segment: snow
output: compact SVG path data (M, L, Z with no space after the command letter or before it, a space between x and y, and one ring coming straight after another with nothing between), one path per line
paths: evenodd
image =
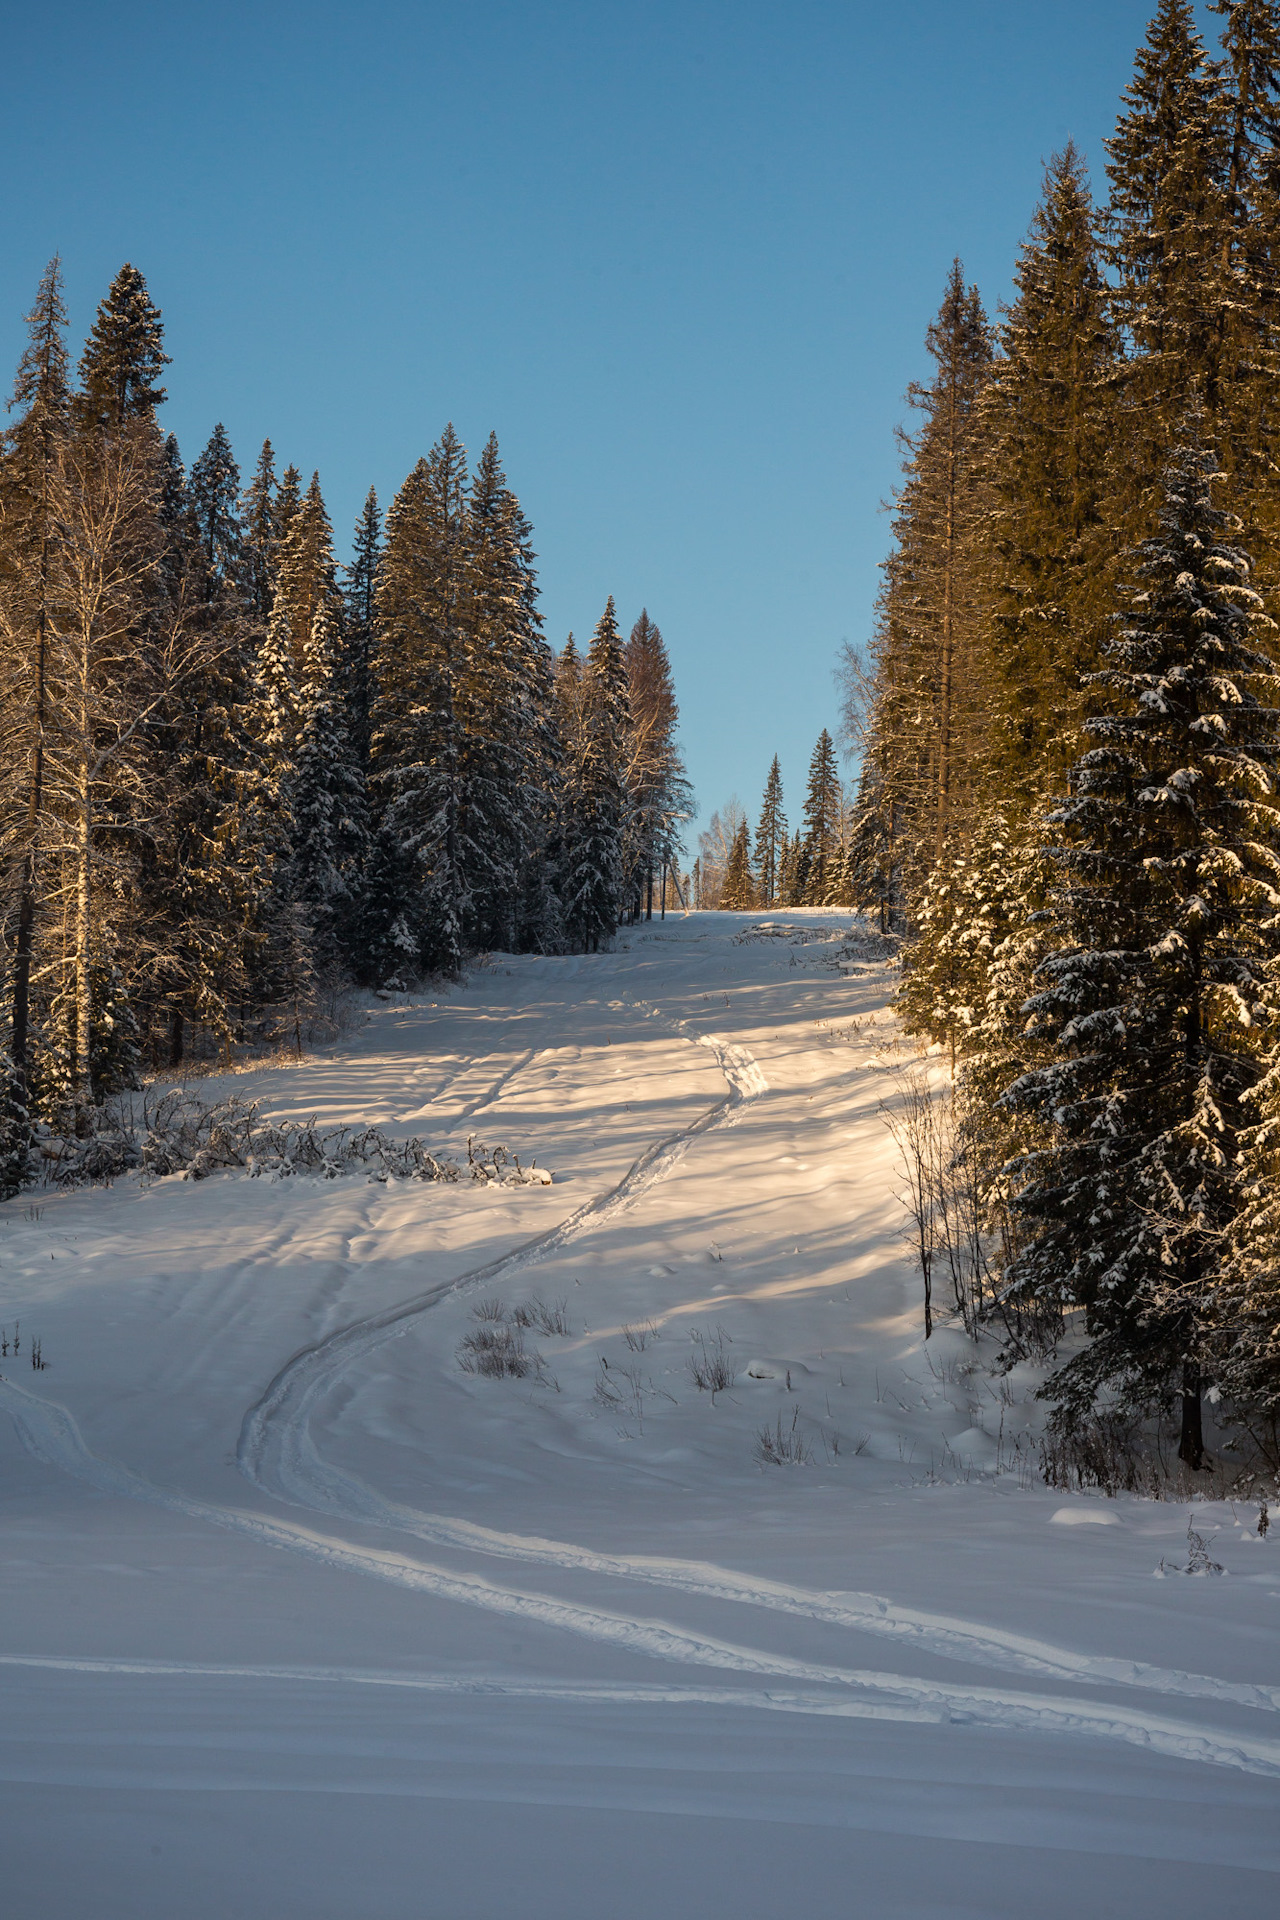
M575 959L492 958L456 990L376 1004L363 1031L328 1055L202 1087L260 1100L271 1117L369 1123L462 1156L471 1133L552 1171L546 1188L178 1178L21 1200L0 1212L0 1324L23 1345L0 1363L0 1739L6 1912L103 1920L541 1920L839 1912L882 1916L1269 1913L1278 1891L1280 1569L1251 1509L1064 1496L1034 1479L1031 1379L995 1380L955 1327L923 1343L918 1281L902 1243L893 1148L878 1110L911 1054L884 1013L893 983L865 922L813 910L764 927L750 915L697 914L624 932L614 953ZM523 1379L466 1374L456 1356L482 1302L549 1309L524 1335L541 1366ZM1152 1580L1186 1560L1189 1517L1231 1580ZM808 1464L763 1464L759 1431L794 1419ZM733 1383L699 1392L689 1362L716 1353ZM32 1334L50 1365L28 1368Z

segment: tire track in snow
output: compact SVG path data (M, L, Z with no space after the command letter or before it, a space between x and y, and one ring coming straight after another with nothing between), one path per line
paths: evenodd
M70 1412L0 1378L0 1397L30 1453L104 1493L147 1502L333 1567L377 1577L412 1590L569 1632L645 1657L836 1689L826 1694L769 1691L760 1702L798 1712L918 1719L1109 1738L1174 1757L1280 1777L1280 1742L1182 1723L1122 1707L992 1688L962 1688L895 1674L830 1666L769 1654L653 1621L572 1604L317 1533L297 1524L172 1493L89 1451ZM482 1284L531 1265L627 1205L665 1173L699 1135L735 1113L767 1084L751 1055L710 1035L698 1039L717 1053L731 1093L688 1128L649 1149L611 1192L583 1205L556 1228L512 1254L349 1327L295 1356L245 1420L238 1453L242 1467L285 1468L295 1462L311 1505L331 1471L317 1458L307 1430L307 1413L340 1365L401 1332L408 1321L447 1293ZM769 1584L710 1567L711 1587L688 1584L703 1570L669 1563L677 1578L659 1582L759 1603ZM528 1543L543 1554L568 1551L575 1566L594 1560L630 1579L645 1565L547 1543ZM814 1600L839 1607L862 1624L885 1613L863 1615L845 1601L775 1587L785 1611L809 1611ZM686 1699L725 1690L623 1688L611 1696ZM497 1536L507 1557L527 1557L527 1547L508 1536ZM576 1683L558 1697L587 1698L595 1690ZM342 1505L345 1518L365 1517ZM468 1522L444 1522L469 1532ZM504 1683L483 1681L483 1691Z
M340 1367L404 1330L404 1324L453 1292L489 1283L530 1266L626 1206L668 1172L697 1134L736 1118L745 1104L767 1090L767 1081L751 1053L715 1034L696 1035L645 1000L611 1002L615 1010L630 1005L713 1051L730 1087L730 1098L639 1160L613 1192L579 1210L548 1235L500 1261L446 1282L387 1312L356 1323L294 1357L278 1375L243 1425L237 1460L251 1482L291 1504L407 1534L429 1544L655 1586L701 1598L737 1602L887 1638L945 1657L1061 1681L1128 1686L1178 1697L1214 1699L1266 1711L1280 1710L1280 1689L1173 1670L1142 1662L1079 1653L1027 1636L911 1608L872 1594L828 1594L753 1577L711 1564L605 1554L568 1543L500 1532L465 1520L422 1512L386 1498L359 1477L323 1460L310 1435L310 1413Z
M648 1148L613 1188L583 1204L548 1232L490 1263L433 1286L407 1300L355 1322L295 1354L277 1374L258 1403L245 1416L237 1447L237 1462L247 1478L266 1491L306 1507L314 1505L309 1491L318 1486L320 1462L307 1430L311 1410L340 1368L406 1332L410 1323L445 1297L473 1290L538 1264L622 1211L669 1172L696 1139L720 1123L733 1119L743 1102L767 1090L765 1077L750 1054L712 1034L696 1038L714 1053L729 1085L729 1095L683 1129ZM326 1498L321 1503L321 1511L343 1512Z

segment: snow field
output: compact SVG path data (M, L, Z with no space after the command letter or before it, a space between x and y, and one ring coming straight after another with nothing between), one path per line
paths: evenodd
M8 1699L0 1775L23 1814L20 1883L35 1898L45 1830L76 1835L104 1913L524 1914L776 1912L779 1861L804 1912L874 1885L872 1913L971 1912L1073 1911L1127 1886L1125 1912L1189 1912L1211 1880L1224 1912L1269 1912L1280 1848L1271 1838L1280 1756L1275 1640L1280 1578L1243 1512L1196 1510L1231 1579L1153 1581L1156 1562L1185 1552L1187 1509L1071 1498L1031 1483L1016 1443L1036 1422L1021 1379L1002 1391L951 1328L924 1346L880 1106L901 1060L869 928L812 911L762 930L750 916L706 915L635 929L594 960L495 959L435 1004L386 1004L333 1056L229 1083L276 1116L369 1121L457 1152L470 1132L553 1169L550 1189L213 1180L40 1198L0 1220L0 1316L43 1338L47 1373L2 1364L4 1563L0 1682ZM483 1304L536 1310L525 1340L542 1364L519 1380L465 1374L457 1353ZM156 1866L153 1904L130 1870L149 1821L174 1834L192 1873L183 1906ZM766 1465L758 1436L775 1422L802 1437L806 1465ZM31 1912L80 1912L71 1865ZM693 1375L710 1351L733 1378L712 1394ZM290 1803L274 1838L256 1802L266 1789ZM538 1328L536 1302L564 1305L567 1334ZM614 1830L623 1816L656 1837L639 1855ZM103 1795L121 1817L101 1831Z

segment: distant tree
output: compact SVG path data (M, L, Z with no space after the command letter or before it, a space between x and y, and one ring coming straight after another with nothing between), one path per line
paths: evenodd
M775 753L765 787L755 842L755 864L760 905L768 909L779 903L780 879L788 836L787 822L783 806L783 791L779 760Z
M750 862L750 842L748 825L745 816L739 822L733 839L725 869L720 901L721 908L728 910L749 910L756 905L756 889Z
M806 831L804 844L808 865L807 904L828 905L837 876L841 846L841 790L833 742L829 731L824 727L811 758L804 810Z

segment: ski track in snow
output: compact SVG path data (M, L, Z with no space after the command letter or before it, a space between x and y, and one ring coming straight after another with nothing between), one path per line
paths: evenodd
M1177 1758L1280 1777L1280 1741L1191 1725L1118 1705L1002 1689L960 1687L909 1676L802 1661L627 1615L570 1603L320 1533L293 1522L175 1494L90 1451L69 1411L0 1377L0 1397L29 1453L105 1494L147 1502L313 1560L481 1609L546 1625L651 1658L804 1684L810 1689L722 1689L654 1684L547 1682L508 1677L378 1673L356 1668L249 1667L0 1655L0 1665L105 1674L196 1676L387 1686L570 1702L713 1704L812 1714L963 1724L1107 1738ZM1038 1640L910 1608L870 1594L828 1594L760 1579L706 1563L604 1554L571 1544L499 1532L464 1520L421 1513L386 1499L357 1477L322 1461L310 1436L310 1414L342 1368L399 1335L440 1300L527 1270L628 1207L669 1172L700 1135L737 1119L745 1104L768 1090L764 1075L750 1052L714 1034L698 1034L635 1000L624 1002L714 1052L730 1093L687 1127L646 1150L612 1190L585 1203L550 1231L511 1253L347 1326L292 1357L244 1419L237 1451L239 1468L262 1490L295 1505L493 1557L582 1571L707 1598L738 1602L890 1638L930 1653L1070 1682L1119 1685L1273 1711L1280 1709L1280 1688L1248 1685L1112 1658L1083 1655ZM532 1051L506 1070L472 1112L491 1102L534 1056Z

